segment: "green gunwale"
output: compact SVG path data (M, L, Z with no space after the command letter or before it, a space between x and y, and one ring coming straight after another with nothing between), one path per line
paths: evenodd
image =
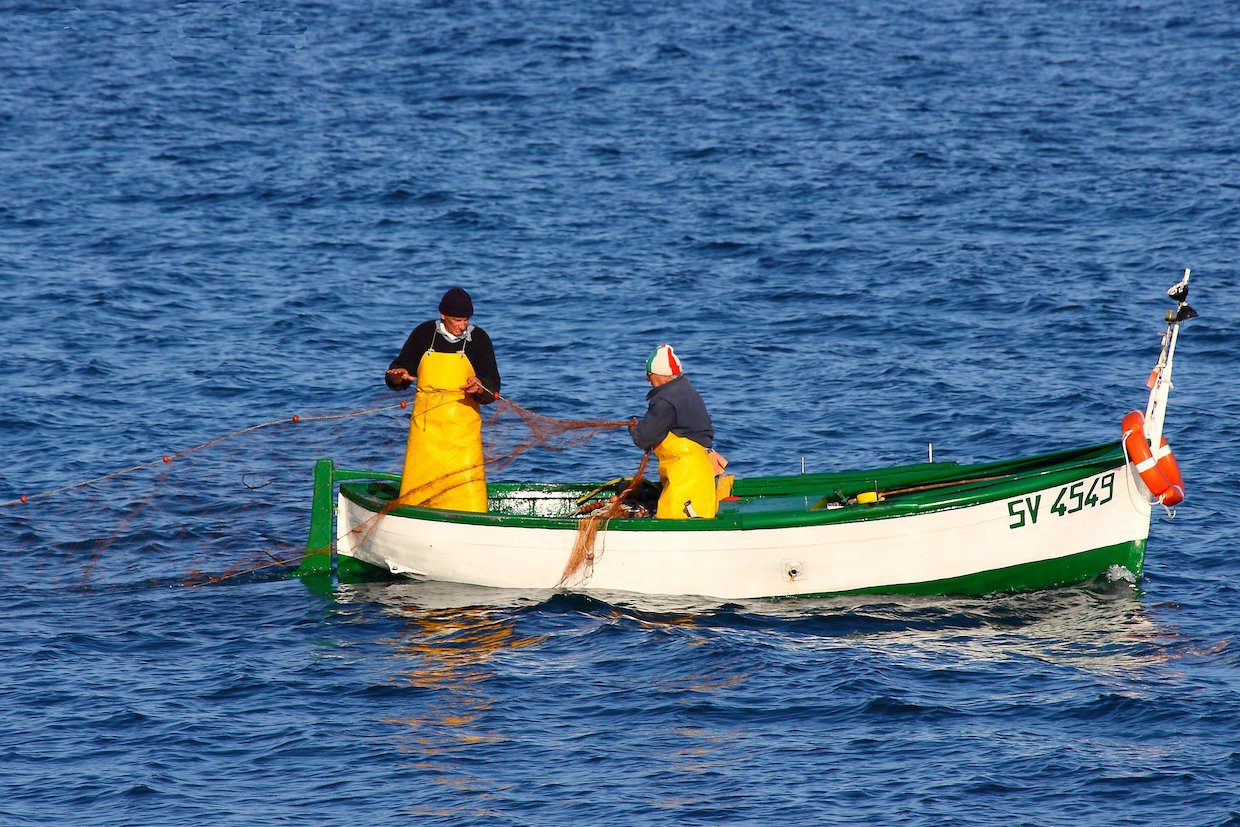
M1122 467L1126 462L1119 440L1005 461L964 465L953 462L928 463L832 473L738 479L732 491L738 500L724 504L717 518L708 520L612 520L608 531L721 531L814 526L896 518L976 505L1008 499ZM473 525L575 530L578 520L564 517L465 512L402 505L389 513L406 518ZM383 473L341 469L334 473L343 497L375 512L390 504L397 476ZM535 493L581 497L596 488L592 483L530 483L500 482L488 484L488 494L497 501ZM940 486L928 490L899 493L882 502L833 509L807 510L813 502L838 495L849 497L874 488L883 491L928 485ZM934 593L941 585L909 584L910 589L925 587L933 591L905 593ZM609 491L594 496L603 499Z

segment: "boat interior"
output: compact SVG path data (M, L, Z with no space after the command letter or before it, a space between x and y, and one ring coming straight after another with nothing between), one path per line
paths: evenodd
M1087 477L1124 465L1125 457L1118 441L1003 461L963 465L953 461L922 463L865 470L734 479L730 495L721 500L715 520L645 520L666 527L676 523L716 523L721 528L787 524L790 519L799 524L901 515L991 501ZM346 472L353 482L342 482L340 487L345 496L373 509L387 508L395 514L476 522L480 518L517 518L533 518L531 522L578 520L598 510L629 486L630 479L620 478L602 482L541 483L496 481L488 483L488 510L484 515L417 507L389 507L397 494L399 477L377 473L365 480L363 472ZM625 516L652 512L659 493L657 482L643 482L630 496L631 506Z

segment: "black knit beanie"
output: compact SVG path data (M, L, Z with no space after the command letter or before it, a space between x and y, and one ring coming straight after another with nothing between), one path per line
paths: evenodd
M439 311L446 316L458 318L466 318L473 315L473 307L470 294L460 287L453 287L444 294L439 304Z

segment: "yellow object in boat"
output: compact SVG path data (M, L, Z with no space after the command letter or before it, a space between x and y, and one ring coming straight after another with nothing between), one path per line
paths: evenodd
M856 502L859 504L867 504L884 501L886 499L876 491L867 491L856 494Z

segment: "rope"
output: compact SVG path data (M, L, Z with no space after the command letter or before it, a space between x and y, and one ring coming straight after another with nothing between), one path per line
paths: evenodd
M292 567L298 564L299 559L285 560L276 557L265 550L261 550L254 556L267 555L271 560L244 568L237 568L238 563L218 575L205 575L199 572L192 572L180 583L184 587L193 587L216 584L226 580L254 573L279 566Z
M146 497L133 508L112 533L96 550L88 564L83 569L80 587L85 588L88 582L104 552L110 547L125 529L153 498L168 477L170 469L165 469Z

